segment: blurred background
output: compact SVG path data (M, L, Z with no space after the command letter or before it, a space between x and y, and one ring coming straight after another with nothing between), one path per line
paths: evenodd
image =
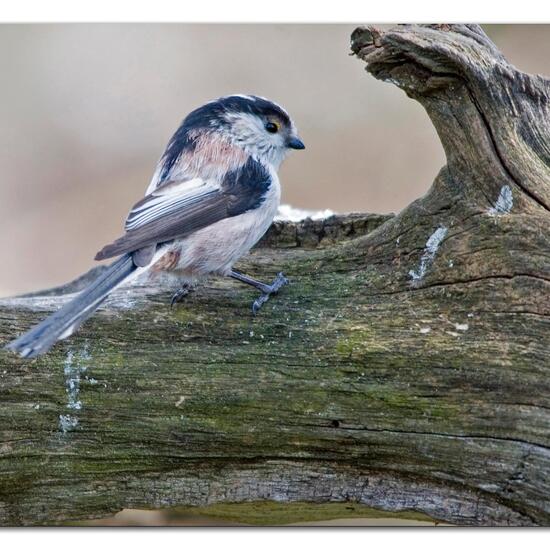
M0 297L65 283L91 267L96 250L120 235L127 210L142 196L164 147L186 113L210 99L236 92L260 94L281 103L293 116L307 145L306 151L293 154L282 167L283 202L309 209L331 209L337 212L364 211L384 213L399 210L426 191L444 161L442 148L424 110L393 85L380 82L365 73L363 63L349 55L349 36L356 25L190 24L25 24L0 26L0 63L3 71L0 92L0 230L4 259L0 282ZM550 27L542 25L491 25L485 29L510 60L525 71L550 74Z
M349 56L349 36L356 25L95 24L0 25L0 63L3 71L0 94L0 230L4 262L0 278L0 297L62 284L91 268L96 250L120 235L128 209L142 196L160 155L183 116L209 99L232 93L251 93L268 97L282 104L294 118L308 149L292 155L282 167L283 202L300 208L346 211L396 212L427 191L444 161L443 150L424 110L394 86L380 82L365 73L363 63ZM550 74L550 25L489 25L484 28L511 62L526 72ZM178 524L226 524L206 518L178 516L164 512L126 511L101 524L147 525Z

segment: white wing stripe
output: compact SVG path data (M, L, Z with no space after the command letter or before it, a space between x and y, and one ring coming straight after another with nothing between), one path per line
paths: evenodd
M164 195L151 195L150 199L146 201L130 212L127 218L125 226L126 230L134 229L160 217L171 213L218 191L219 187L213 184L208 184L201 180L192 180L186 183L194 183L190 186L185 185L179 186ZM200 185L196 184L200 181Z
M152 220L160 217L165 214L173 211L180 207L193 201L187 201L180 201L176 203L166 205L162 207L149 210L140 215L133 216L128 219L127 228L131 229Z

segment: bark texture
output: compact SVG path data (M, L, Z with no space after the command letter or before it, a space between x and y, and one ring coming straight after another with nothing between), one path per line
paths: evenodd
M355 30L351 47L374 77L394 83L425 107L443 143L447 160L429 192L395 217L353 215L297 224L278 222L239 268L266 280L282 269L292 282L254 318L249 311L255 292L230 281L212 280L173 310L167 306L172 288L144 284L121 290L77 335L55 347L51 354L29 363L1 351L0 388L0 522L5 525L34 524L99 517L126 507L213 506L235 502L245 523L251 508L238 503L261 501L308 502L300 510L315 510L315 503L352 503L392 511L412 511L460 525L550 525L550 234L550 181L549 80L519 71L508 63L477 25L404 25L383 32L371 27ZM70 288L0 302L0 336L4 343L59 306Z

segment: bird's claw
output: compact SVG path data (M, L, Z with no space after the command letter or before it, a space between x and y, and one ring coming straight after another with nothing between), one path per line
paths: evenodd
M191 285L187 284L184 284L181 288L176 291L173 295L170 302L170 308L174 308L172 307L177 303L181 302L190 292L192 290Z
M252 307L252 312L255 316L263 304L267 302L272 294L276 294L282 287L289 283L289 280L280 272L270 286L253 302Z

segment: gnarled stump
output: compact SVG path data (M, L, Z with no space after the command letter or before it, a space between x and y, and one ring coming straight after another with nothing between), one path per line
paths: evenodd
M228 281L215 281L191 295L185 304L171 310L167 305L170 289L144 286L121 290L75 337L56 346L51 354L29 363L2 352L0 420L0 517L3 524L28 524L97 517L124 507L154 507L260 501L327 503L356 502L386 510L413 510L458 524L550 524L550 368L548 355L550 319L550 183L549 80L524 74L510 66L477 25L412 26L381 32L373 28L356 29L351 46L376 78L391 81L424 105L444 145L448 160L428 194L372 231L384 219L360 216L300 224L278 223L241 267L264 278L282 269L293 282L254 319L248 311L254 292ZM60 305L63 295L4 300L0 306L0 334L5 342Z

